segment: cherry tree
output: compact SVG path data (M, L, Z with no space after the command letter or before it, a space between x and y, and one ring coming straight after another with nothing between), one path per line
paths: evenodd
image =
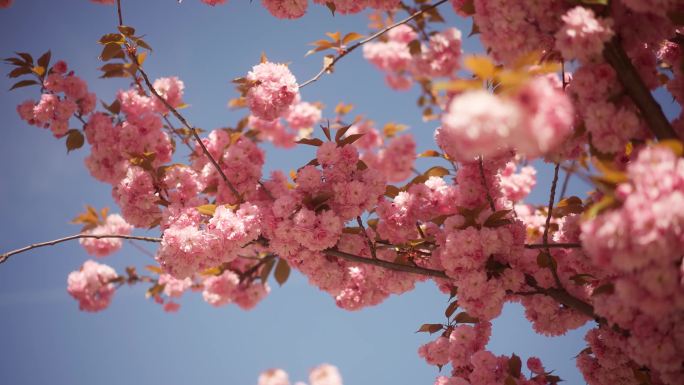
M0 264L33 249L76 239L93 258L67 276L67 290L84 312L104 311L123 285L146 285L146 295L169 312L179 311L178 298L196 291L211 306L235 305L249 311L272 290L269 283L285 284L292 268L307 277L311 285L329 294L340 308L352 311L380 304L385 298L412 290L417 282L432 281L449 300L444 312L447 321L416 326L431 339L417 350L420 358L442 370L434 383L442 385L489 384L556 384L562 380L538 358L495 354L487 348L493 324L506 302L520 303L536 333L554 337L589 324L585 348L575 358L587 384L684 384L684 114L670 122L652 92L666 90L679 106L684 100L684 4L675 0L543 0L532 3L490 0L360 0L261 0L268 12L278 19L303 18L309 6L327 7L334 18L368 11L371 31L328 32L313 43L308 55L322 55L323 67L308 79L296 79L286 64L270 61L266 54L248 71L233 78L235 93L228 106L246 111L234 126L207 131L196 128L185 115L184 82L176 77L156 77L144 67L152 48L145 40L145 27L125 24L126 0L91 0L111 7L119 22L99 38L102 78L118 78L125 87L111 101L90 91L77 69L51 55L20 52L6 59L15 88L34 87L37 98L20 103L16 110L25 124L49 130L70 151L87 151L85 166L94 179L109 185L120 214L89 206L72 221L83 227L77 234L4 252ZM351 116L352 105L340 104L326 117L320 104L305 97L308 87L325 87L324 78L343 70L347 55L361 55L382 73L390 90L420 89L419 114L434 130L434 148L419 153L411 132L396 122L380 128L367 118ZM121 249L123 239L158 244L152 265L131 266L119 272L99 261ZM315 150L312 160L293 171L264 174L264 142L293 151ZM525 202L536 181L535 160L551 164L553 176L545 206ZM310 385L342 384L338 369L326 364L311 371ZM581 178L594 188L587 196L565 196L569 177ZM443 22L446 11L473 20L469 35ZM261 374L259 385L290 384L286 372L274 369ZM468 54L461 49L465 38L480 39L488 54ZM432 166L422 171L415 166L418 158L432 158ZM200 0L213 7L226 0Z

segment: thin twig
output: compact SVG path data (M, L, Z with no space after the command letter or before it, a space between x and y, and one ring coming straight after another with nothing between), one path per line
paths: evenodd
M161 101L164 105L187 129L191 131L198 144L200 145L204 153L211 162L233 194L237 197L239 201L243 200L241 195L228 179L218 163L209 152L200 137L195 128L189 124L187 120L157 92L145 71L144 71L137 58L134 54L131 46L126 42L126 46L128 54L133 63L137 64L137 71L141 74L146 85L149 90L157 99ZM118 12L121 14L120 0L117 0Z
M445 272L438 270L429 269L420 267L389 262L379 259L373 259L359 256L343 252L333 249L329 249L322 252L328 255L344 259L353 262L363 263L385 268L391 270L422 275L436 278L449 279Z
M154 254L144 248L138 244L133 240L129 240L129 244L130 244L139 251L145 255L154 259L155 258Z
M123 20L122 13L121 0L117 0L117 6L118 20L119 26L123 26Z
M559 199L561 200L564 199L569 183L569 181L573 173L572 169L573 170L575 165L575 161L572 161L570 168L564 168L565 174L564 180L562 186L560 195Z
M163 119L164 119L167 124L167 126L171 132L177 136L181 141L183 143L187 146L191 153L191 154L195 151L192 147L188 142L187 138L183 137L172 124L168 118L166 114L162 114Z
M580 243L550 243L546 244L525 244L524 247L528 249L543 249L560 248L564 248L568 249L573 248L580 248L582 247Z
M542 239L544 247L550 259L549 268L550 269L557 287L562 289L563 287L557 272L557 267L549 248L548 238L554 203L555 203L555 197L557 184L559 175L560 163L556 163L554 170L554 175L550 191L550 195L549 199L548 210Z
M495 204L491 195L487 184L485 175L484 170L483 159L481 155L478 159L479 169L482 184L484 188L486 193L486 197L489 203L490 207L490 208L494 213L496 211Z
M241 195L231 182L229 180L221 168L219 164L209 152L199 135L196 129L190 125L186 119L158 93L152 84L148 76L141 66L138 66L138 72L140 72L146 85L152 94L160 100L187 129L191 131L196 141L201 147L203 152L211 162L233 194L236 196L239 201L243 200ZM136 60L133 56L132 60Z
M92 238L96 239L115 238L137 240L149 242L154 242L159 243L163 239L156 237L135 236L129 235L105 234L104 235L82 234L77 234L45 242L37 243L26 246L19 249L13 250L0 255L0 263L3 263L8 260L11 256L37 248L55 245L63 242L83 238Z
M326 73L331 70L338 61L359 47L383 35L389 31L418 17L427 12L448 1L449 0L440 0L434 4L418 11L406 18L382 29L370 36L357 42L334 57L332 61L322 69L314 76L310 79L299 85L300 89L316 81Z

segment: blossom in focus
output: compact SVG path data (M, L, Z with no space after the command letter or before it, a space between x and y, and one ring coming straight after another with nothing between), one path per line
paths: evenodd
M277 118L287 111L290 106L295 102L298 96L298 86L295 78L286 65L268 62L264 62L253 67L246 77L251 84L247 93L247 103L253 115L262 119L270 121Z

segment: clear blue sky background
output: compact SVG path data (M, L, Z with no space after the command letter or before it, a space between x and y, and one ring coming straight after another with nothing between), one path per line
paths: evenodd
M308 369L325 361L338 366L347 385L393 384L402 385L431 384L439 372L419 359L415 350L430 337L413 333L421 323L442 321L447 299L430 283L420 285L411 293L389 299L379 306L352 313L337 308L332 298L310 286L296 273L283 288L273 287L271 295L254 310L246 313L233 306L216 309L204 303L198 294L185 294L179 314L165 314L161 307L144 298L144 286L120 288L108 310L95 314L80 312L65 290L67 274L89 258L76 242L20 254L0 267L0 384L221 384L252 385L261 371L271 367L283 367L294 380L307 380ZM272 61L288 62L300 82L320 69L321 55L303 58L310 42L323 37L324 31L366 32L366 17L332 17L325 7L314 6L302 20L282 21L272 17L256 2L233 0L228 5L212 8L191 0L178 4L173 0L124 0L125 23L136 27L155 50L145 64L153 77L177 75L186 83L187 118L200 128L211 129L234 124L242 113L228 110L225 102L235 96L229 80L245 74L264 51ZM3 118L0 145L0 251L75 233L79 228L67 223L87 204L114 207L109 186L91 179L83 164L85 149L66 155L64 142L55 140L49 132L20 122L14 107L27 98L37 98L37 87L7 92L12 82L3 76L0 80L0 113ZM28 51L36 56L50 48L54 59L65 59L102 99L111 101L117 89L128 86L125 80L98 80L98 37L115 29L115 9L81 0L18 0L12 8L0 11L0 56L7 57L14 51ZM423 123L415 103L417 92L390 93L380 74L356 52L343 60L333 74L302 91L304 100L324 102L328 116L339 101L356 104L356 111L382 123L393 121L410 125L418 139L420 151L433 148L432 136L436 123ZM547 366L571 384L584 383L572 359L583 347L584 329L551 339L534 334L518 306L508 305L495 326L490 348L498 353L541 356ZM279 151L267 146L267 170L295 168L312 157L312 150ZM150 259L128 244L121 252L102 261L122 271L126 265L144 266ZM469 22L458 20L448 6L441 9L450 25L456 25L467 34ZM472 38L464 45L469 52L482 51L478 41ZM539 175L539 186L548 186L550 176L547 168ZM583 195L589 188L572 182L570 192ZM547 193L537 188L531 200L543 203Z

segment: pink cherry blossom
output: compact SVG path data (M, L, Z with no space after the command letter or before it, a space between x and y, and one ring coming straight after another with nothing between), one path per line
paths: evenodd
M99 225L92 229L85 231L84 234L95 235L130 235L133 227L129 224L118 214L109 214L104 223ZM120 249L122 245L122 239L116 238L103 238L99 239L93 238L81 238L80 243L90 255L98 257L104 257Z
M282 115L294 102L298 95L298 86L295 78L286 65L268 62L255 65L245 78L253 83L247 93L247 102L252 113L259 118L270 121L275 119Z
M108 266L88 259L78 271L71 272L68 277L68 285L67 290L71 296L75 298L79 303L79 308L84 311L95 312L102 310L108 307L115 291L113 280L118 277L115 270Z

